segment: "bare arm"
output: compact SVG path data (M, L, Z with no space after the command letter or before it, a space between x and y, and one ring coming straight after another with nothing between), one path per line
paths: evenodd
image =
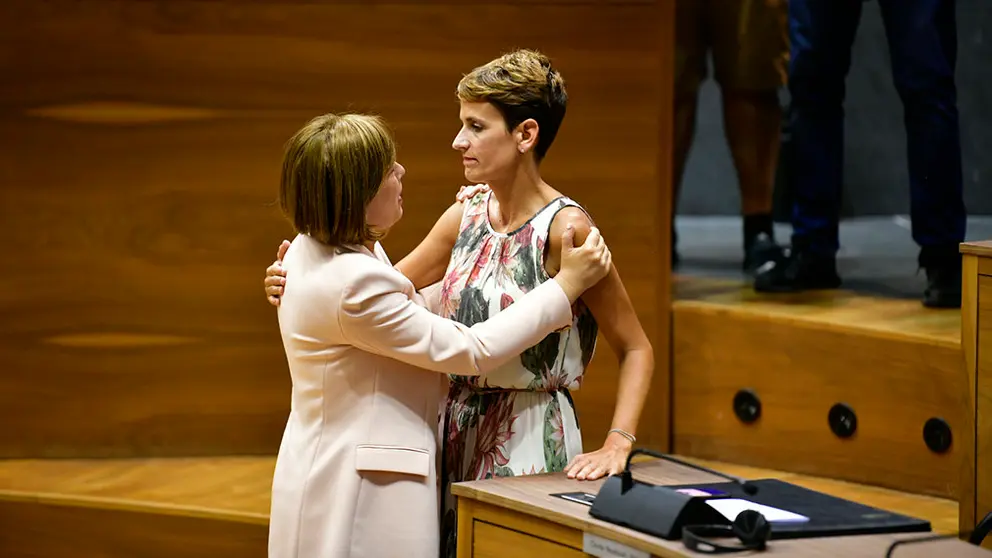
M649 390L654 369L653 348L638 318L617 270L614 266L607 277L584 293L581 299L596 318L600 330L618 359L620 371L617 398L611 429L620 429L635 436L639 420ZM609 433L602 449L576 457L565 470L570 477L592 480L607 474L620 472L632 448L631 442L618 433ZM592 224L587 215L581 209L569 207L559 212L552 224L549 236L549 249L546 266L550 276L556 274L560 265L560 232L570 223L575 229L575 243L583 242Z
M463 202L456 202L447 209L438 220L428 234L415 249L393 266L410 280L418 290L428 286L441 280L447 267L452 249L457 239L463 210Z

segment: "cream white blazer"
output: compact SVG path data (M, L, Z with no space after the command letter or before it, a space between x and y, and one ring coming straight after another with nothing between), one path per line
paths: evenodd
M291 408L274 472L269 537L270 558L437 558L439 547L436 458L441 372L464 375L483 374L535 344L552 331L571 325L571 310L567 297L555 281L546 282L489 320L471 327L436 316L423 306L424 301L408 279L394 269L378 243L373 251L358 246L342 252L302 235L295 238L283 261L288 278L277 314L292 381Z

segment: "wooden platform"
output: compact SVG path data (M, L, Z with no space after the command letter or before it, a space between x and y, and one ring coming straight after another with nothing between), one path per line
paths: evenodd
M673 317L673 433L676 453L828 477L955 499L960 489L959 466L962 448L952 437L965 432L967 390L960 340L960 311L925 309L918 301L876 298L843 291L825 291L792 295L759 295L740 282L677 277ZM933 417L947 422L953 441L944 453L933 452L924 442L924 424ZM846 403L856 414L856 431L847 439L831 431L827 414L836 403ZM747 388L761 401L760 418L747 424L734 413L734 395Z
M0 460L0 555L7 557L54 557L99 556L107 558L144 557L160 558L237 556L249 558L266 556L269 497L274 459L269 457L76 460Z
M6 558L43 556L50 558L89 555L111 558L138 556L165 557L265 556L270 483L274 464L274 457L106 460L0 460L0 554ZM782 478L790 482L857 501L930 520L935 532L948 533L957 529L958 505L953 501L763 469L697 460L723 471L751 478Z

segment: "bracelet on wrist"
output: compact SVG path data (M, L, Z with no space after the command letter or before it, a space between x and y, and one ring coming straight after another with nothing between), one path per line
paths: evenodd
M636 437L632 434L629 433L622 429L616 428L609 430L608 434L611 433L615 433L619 434L630 442L632 445L636 443Z

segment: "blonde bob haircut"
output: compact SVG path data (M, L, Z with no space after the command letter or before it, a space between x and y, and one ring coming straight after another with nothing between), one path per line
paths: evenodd
M394 138L384 121L380 117L358 114L325 114L312 119L291 137L286 144L279 193L279 206L297 234L306 234L323 243L335 246L360 244L381 239L385 232L370 229L365 218L366 207L375 196L396 159Z

